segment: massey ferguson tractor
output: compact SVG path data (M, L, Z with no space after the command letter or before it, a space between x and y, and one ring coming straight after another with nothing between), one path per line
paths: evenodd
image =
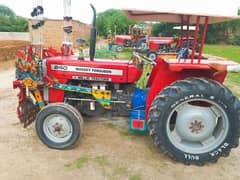
M114 39L114 43L116 46L116 50L117 52L121 52L124 51L124 48L129 47L137 47L135 46L139 45L139 41L142 39L145 39L146 35L149 30L146 25L141 24L139 25L135 25L132 27L130 28L129 26L129 34L127 35L115 35Z
M177 55L179 51L183 48L187 48L191 50L192 50L194 39L193 35L192 37L190 31L195 31L195 27L193 26L177 26L172 29L176 29L180 30L180 37L176 39L177 38L171 37L157 37L141 38L138 42L137 46L136 47L136 51L140 53L145 54L149 59L157 61L156 60L158 56L160 56L165 59L171 52L172 58L176 58ZM200 49L200 45L198 42L196 45L195 51L198 53Z
M115 116L130 116L129 125L132 131L150 134L153 142L160 151L174 160L187 164L203 165L209 162L215 163L222 156L228 156L232 148L236 148L239 144L240 128L240 103L230 90L222 84L228 72L219 72L208 65L212 63L218 63L233 66L237 64L231 61L220 61L214 57L204 57L202 52L208 24L235 19L237 17L200 14L191 15L172 12L165 13L158 11L151 12L144 10L124 10L130 19L139 20L151 20L164 22L166 21L189 25L194 23L196 27L192 52L185 48L180 51L177 59L164 59L160 57L154 61L136 53L132 60L122 60L100 59L94 58L96 37L96 12L93 6L94 17L92 25L90 41L90 57L80 60L66 51L65 55L41 58L40 56L33 55L32 51L19 52L16 71L16 79L13 83L14 88L18 88L20 91L18 96L19 102L17 113L22 124L26 127L34 121L37 133L42 142L51 148L60 149L68 149L74 147L81 138L83 131L83 116L101 116L104 112L108 112ZM199 54L195 52L199 27L200 23L204 26ZM146 86L142 88L137 88L136 83L144 74L148 80ZM153 66L150 74L143 72L143 66ZM71 18L66 15L65 20L68 25ZM27 58L28 53L32 54L31 58ZM64 47L69 47L67 42Z

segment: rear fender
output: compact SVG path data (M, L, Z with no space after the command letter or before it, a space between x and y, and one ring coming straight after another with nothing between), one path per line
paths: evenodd
M151 105L156 95L158 95L161 90L168 86L175 81L185 79L189 77L201 77L205 78L212 79L221 83L223 83L227 73L226 72L218 73L216 76L216 71L212 69L206 64L202 65L200 64L196 65L192 64L186 67L186 63L184 68L177 68L182 65L180 64L176 64L173 66L162 59L159 58L157 61L157 64L153 69L149 78L148 85L149 91L146 102L146 119L148 119L148 112Z

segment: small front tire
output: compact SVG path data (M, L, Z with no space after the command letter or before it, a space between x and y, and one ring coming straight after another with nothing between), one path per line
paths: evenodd
M147 53L147 57L152 60L155 61L156 61L156 60L158 56L156 51L150 51Z
M116 48L116 52L123 52L124 51L124 47L121 45L117 45Z
M56 149L69 149L71 148L77 143L81 136L82 131L83 121L81 114L72 106L68 104L60 103L53 103L55 104L50 104L48 105L39 112L36 119L36 123L35 125L37 133L42 142L48 146L48 147Z

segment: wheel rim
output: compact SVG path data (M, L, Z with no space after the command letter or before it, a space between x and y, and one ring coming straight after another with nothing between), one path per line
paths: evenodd
M150 53L148 57L150 57L148 58L155 61L157 57L158 56L154 53Z
M118 53L119 52L123 51L123 47L119 46L117 48Z
M167 121L167 135L172 144L177 148L187 153L193 154L197 154L209 152L213 150L223 143L227 135L229 127L229 121L227 116L224 110L217 104L212 101L203 99L199 99L197 100L192 100L186 101L180 104L174 108L171 112L169 117Z
M52 141L56 143L63 143L69 140L71 137L73 133L73 130L72 125L70 121L66 116L59 114L52 114L45 119L43 125L43 131L47 138Z

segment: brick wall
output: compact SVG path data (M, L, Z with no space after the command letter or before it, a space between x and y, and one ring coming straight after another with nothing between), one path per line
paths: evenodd
M61 20L46 19L43 28L43 39L44 47L50 47L50 46L55 48L58 49L61 47L63 40L64 35L63 30L63 21ZM90 30L90 26L81 22L74 20L73 21L73 31L72 35L73 47L77 47L76 40L78 38L82 38L86 40L89 40ZM32 22L33 21L29 20L29 27L30 37L32 37L32 28L31 26Z

